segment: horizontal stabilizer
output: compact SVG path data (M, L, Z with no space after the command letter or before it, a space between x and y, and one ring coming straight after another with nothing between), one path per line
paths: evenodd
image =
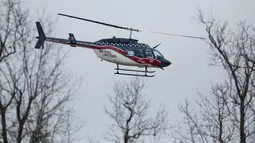
M70 46L75 47L77 46L74 44L76 44L76 40L74 34L70 33L69 32L69 36Z

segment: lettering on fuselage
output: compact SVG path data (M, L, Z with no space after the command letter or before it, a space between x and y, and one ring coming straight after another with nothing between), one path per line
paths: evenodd
M111 51L103 50L100 49L99 51L102 55L103 56L114 58L116 58L116 55L112 54Z

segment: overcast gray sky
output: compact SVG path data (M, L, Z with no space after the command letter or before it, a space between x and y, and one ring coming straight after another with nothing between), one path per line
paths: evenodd
M31 12L45 8L47 13L52 15L52 18L57 18L55 33L57 37L67 38L70 31L75 34L77 40L93 41L114 36L119 37L129 37L129 32L73 19L57 16L58 12L82 17L140 29L190 35L206 36L204 26L194 19L197 14L197 8L200 7L206 13L212 11L215 18L219 20L228 20L231 27L235 27L236 22L240 20L247 20L248 23L255 24L255 20L254 16L255 10L255 0L249 0L177 0L130 0L126 1L122 0L71 0L67 1L59 0L35 0L26 2ZM172 65L166 68L165 71L157 70L155 78L146 78L147 86L145 92L153 107L157 107L161 102L169 111L169 116L171 120L171 124L175 124L176 120L181 118L177 105L184 101L185 97L193 101L197 98L197 89L205 94L209 94L211 84L222 81L225 75L225 73L214 67L209 67L210 58L208 45L202 41L190 39L158 35L154 35L146 33L133 33L133 38L139 39L139 42L143 42L153 46L161 42L163 42L158 48L164 56L172 62ZM96 139L102 142L106 142L101 138L101 134L107 131L106 125L112 122L104 112L104 105L109 106L109 102L106 95L113 94L112 85L117 81L129 81L132 77L114 75L114 69L116 65L109 63L100 61L91 49L75 48L71 50L70 57L67 62L70 71L78 77L82 76L84 81L76 95L77 99L74 103L75 114L85 123L84 128L77 134L81 137L88 133ZM171 138L160 141L160 143L171 142ZM63 46L63 48L68 48L71 46Z

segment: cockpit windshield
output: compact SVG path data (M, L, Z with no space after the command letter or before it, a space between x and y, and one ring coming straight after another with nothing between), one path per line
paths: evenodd
M159 59L163 59L164 57L160 52L155 49L153 51L156 58Z

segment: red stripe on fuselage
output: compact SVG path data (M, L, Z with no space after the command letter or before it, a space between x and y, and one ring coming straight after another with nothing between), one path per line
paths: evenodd
M155 66L160 66L160 61L157 60L153 58L149 59L151 58L141 58L134 56L128 56L128 58L140 64L149 64Z
M91 45L90 47L94 49L103 50L103 49L107 49L115 51L119 53L120 53L120 54L125 56L126 54L126 52L122 49L112 46L105 45L105 46Z

